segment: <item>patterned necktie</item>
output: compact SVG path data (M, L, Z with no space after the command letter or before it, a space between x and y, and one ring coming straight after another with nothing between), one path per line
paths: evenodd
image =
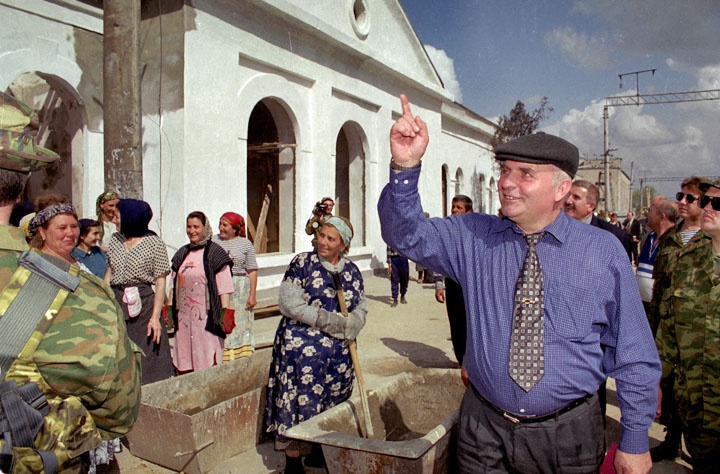
M536 234L524 235L528 248L521 272L516 285L514 304L514 317L509 364L509 376L526 392L533 388L542 377L544 372L543 339L543 319L544 297L542 273L535 246L545 233L541 232Z

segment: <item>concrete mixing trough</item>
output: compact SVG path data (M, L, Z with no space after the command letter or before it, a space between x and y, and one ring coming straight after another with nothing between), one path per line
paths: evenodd
M135 456L176 471L192 474L206 473L223 461L255 446L259 439L271 353L271 349L263 349L246 358L144 386L142 390L142 402L138 419L127 438L131 453Z
M321 444L330 474L367 473L444 473L449 471L449 463L455 458L449 454L454 449L455 427L457 423L457 414L464 390L458 369L425 369L402 375L384 386L369 391L368 400L374 433L373 438L362 438L361 431L365 425L361 401L358 395L347 401L288 430L287 437Z

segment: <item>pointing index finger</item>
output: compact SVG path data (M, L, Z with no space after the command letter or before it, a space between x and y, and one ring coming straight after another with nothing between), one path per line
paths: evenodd
M403 113L403 117L412 125L413 131L418 132L419 128L412 114L409 101L405 94L400 94L401 104Z
M403 115L406 116L412 117L412 114L409 102L406 95L404 94L400 94L401 103L403 112Z

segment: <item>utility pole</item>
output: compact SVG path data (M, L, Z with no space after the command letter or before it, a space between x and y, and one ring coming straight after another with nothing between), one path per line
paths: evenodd
M638 97L640 96L639 79L639 74L644 73L651 72L654 77L656 69L647 69L644 70L632 72L620 74L618 75L620 80L619 86L622 90L623 86L623 77L630 75L635 75L636 83L636 96Z
M603 155L604 163L604 190L605 202L604 209L606 213L611 210L610 202L609 183L610 176L609 169L609 156L610 152L609 147L608 124L609 114L608 105L606 104L603 109L604 144L604 151Z
M606 102L603 109L604 144L604 154L603 152L605 168L605 187L604 185L606 211L611 209L610 193L609 184L610 179L609 166L609 156L610 152L609 145L608 127L609 113L609 105L606 98ZM631 75L635 75L636 81L636 95L639 103L640 94L639 85L639 74L649 72L654 76L656 69L645 70L619 74L620 83L619 88L623 87L622 81L624 76ZM631 182L630 189L631 201L632 199L632 179Z
M657 104L687 102L711 100L720 100L720 89L653 94L641 95L639 88L639 74L643 73L650 72L654 75L656 69L645 70L619 74L620 82L620 86L622 89L622 77L629 75L635 75L636 79L636 92L635 96L606 97L603 109L604 147L605 172L606 172L605 186L606 206L608 206L609 196L609 153L610 155L608 132L609 107L648 104ZM632 180L630 193L632 194Z
M119 192L122 197L142 199L143 195L141 112L140 38L141 0L104 0L103 5L104 12L103 53L104 169L105 188Z

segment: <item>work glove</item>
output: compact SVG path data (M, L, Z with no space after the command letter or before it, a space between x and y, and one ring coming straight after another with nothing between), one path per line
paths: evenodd
M320 309L316 323L316 327L322 331L338 339L355 340L360 331L364 327L365 321L357 314L351 312L347 318L341 314Z
M233 331L236 326L235 319L235 309L223 308L222 311L222 326L224 334L229 334Z

